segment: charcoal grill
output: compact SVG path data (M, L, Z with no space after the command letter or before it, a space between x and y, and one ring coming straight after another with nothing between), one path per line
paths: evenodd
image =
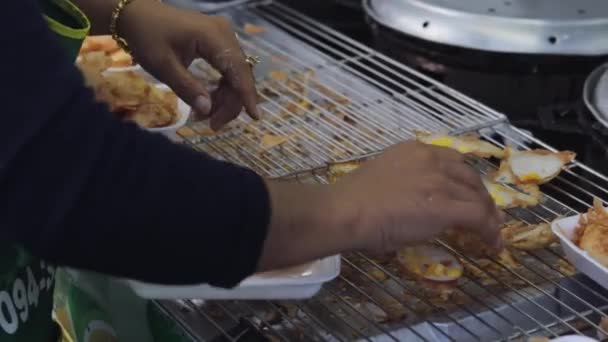
M552 148L530 134L511 125L505 116L375 51L356 42L277 2L261 1L231 8L222 12L231 19L247 53L260 56L263 61L256 69L264 120L253 124L244 115L219 134L211 135L201 123L192 123L174 139L199 151L252 168L264 176L288 181L325 183L327 162L367 158L395 143L412 137L415 129L460 133L475 132L499 146L511 145L521 149ZM595 334L608 306L608 292L582 275L574 274L558 247L523 253L517 257L522 267L512 268L495 259L484 265L440 241L436 241L464 261L475 266L485 275L484 280L469 275L453 289L447 301L438 299L441 292L427 293L423 284L405 278L391 266L361 252L342 255L343 272L337 280L325 285L316 297L303 301L229 301L206 302L198 299L156 302L160 308L178 322L193 338L203 341L360 341L457 341L524 340L531 336L555 337L566 333ZM555 218L574 214L589 208L594 197L608 198L608 178L579 162L574 162L553 182L541 187L546 196L542 204L534 208L510 210L508 215L528 223L550 222ZM270 149L264 149L259 142L264 135L288 137L287 142ZM489 160L471 160L484 174L496 166ZM264 27L264 33L249 34L243 29L246 23ZM270 71L279 71L288 77L267 78ZM505 272L513 281L503 281ZM205 69L204 63L192 68Z

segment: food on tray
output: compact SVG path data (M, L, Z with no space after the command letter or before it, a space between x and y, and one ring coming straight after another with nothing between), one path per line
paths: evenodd
M263 27L256 25L248 23L246 23L243 28L246 33L251 35L255 35L260 34L266 32L266 29Z
M469 154L485 158L493 157L500 158L504 157L504 150L488 142L479 139L479 137L473 135L453 136L445 134L434 134L417 131L415 132L417 140L426 144L450 148L458 151L464 154Z
M333 163L329 165L328 170L328 179L331 184L336 183L339 179L345 175L350 173L359 168L361 162L343 162L339 163Z
M501 230L501 234L504 242L511 247L522 250L532 250L545 248L558 241L557 238L553 233L549 224L545 223L542 223L534 225L528 225L522 222L517 222L505 225Z
M373 268L373 269L369 271L369 273L376 281L383 282L389 279L387 274L385 273L381 270L377 268Z
M502 161L499 170L493 175L493 179L498 182L513 184L543 184L548 182L559 175L563 168L575 158L576 154L570 151L553 152L546 150L538 150L517 151L510 148L505 149L505 157Z
M179 113L177 109L178 98L172 91L162 90L146 81L143 77L132 71L105 73L108 65L103 56L97 55L89 55L82 59L78 65L84 76L87 84L93 89L97 100L106 103L111 111L124 120L132 121L145 128L156 128L170 126L179 120Z
M494 255L499 252L490 247L484 242L481 239L477 234L472 234L468 231L453 229L449 229L440 236L441 240L447 243L460 252L477 257L484 257L488 255Z
M449 282L454 281L461 277L463 273L463 269L462 265L457 258L445 250L437 246L423 245L422 246L408 247L401 249L397 254L397 259L404 269L414 275L430 280L440 282Z
M289 77L288 76L285 72L281 71L270 71L268 75L270 78L276 81L281 82L287 82Z
M484 185L494 200L498 208L503 209L509 209L517 207L528 207L537 205L542 197L542 194L537 186L533 184L524 185L520 186L516 189L484 179L483 181Z
M545 223L530 225L518 221L505 224L501 229L501 236L507 247L519 250L533 250L545 248L556 242L557 238L553 233L549 224ZM441 239L460 251L472 256L481 257L495 255L504 263L512 266L517 264L507 250L497 251L492 249L477 236L464 231L456 230L448 230L442 234Z
M590 208L586 215L581 215L578 227L576 228L574 241L580 248L584 250L593 258L605 267L608 267L608 215L600 199L594 198L594 206Z
M261 137L260 145L263 150L268 150L280 145L288 141L290 137L286 136L269 134L266 134Z
M566 276L571 276L577 273L577 272L574 266L567 261L563 259L559 259L556 264L555 266L559 272Z
M608 338L607 333L608 335L608 317L602 317L599 324L597 332L598 339L601 341L606 341Z
M519 266L520 265L515 259L511 251L507 249L502 249L496 256L498 261L503 265L510 268L515 268Z
M100 36L90 36L85 39L80 50L79 57L83 58L91 53L100 52L107 57L112 67L126 67L132 65L133 59L128 53L121 49L113 38L108 35L102 35Z
M479 236L466 231L458 230L448 230L441 235L441 239L460 252L469 256L477 258L494 257L503 264L510 267L517 267L518 263L517 263L508 249L497 250L489 246L484 242L483 242Z
M531 342L550 342L550 339L546 337L531 337L526 341Z
M309 69L301 72L287 72L280 70L270 71L265 79L262 83L260 89L261 94L271 97L275 97L282 94L295 100L296 102L301 103L308 97L309 91L316 97L322 98L316 102L322 108L333 113L339 110L338 106L346 106L351 103L348 97L329 87L323 84L317 80L314 70Z
M388 314L379 306L371 302L366 302L362 303L358 303L353 305L358 311L363 313L367 317L371 317L374 322L381 323L385 323L390 321Z
M474 260L474 262L463 259L460 260L463 265L466 274L472 279L474 279L484 286L492 286L501 284L508 284L511 286L524 286L526 282L519 278L512 276L514 275L502 266L506 266L510 268L515 268L520 267L518 263L510 265L503 260L499 260L497 262L488 258L480 258Z

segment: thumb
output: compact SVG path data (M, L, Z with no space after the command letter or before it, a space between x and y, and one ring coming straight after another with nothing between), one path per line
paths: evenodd
M183 100L190 105L194 113L196 119L200 120L208 118L211 112L212 104L211 97L201 82L196 79L177 58L176 56L172 56L161 68L159 75L166 84Z

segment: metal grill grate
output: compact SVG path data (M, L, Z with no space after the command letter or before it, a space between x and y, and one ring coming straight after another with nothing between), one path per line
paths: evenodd
M508 125L504 116L307 18L280 4L265 2L228 11L248 53L261 56L264 62L257 70L266 119L254 124L243 118L215 136L198 123L179 132L184 142L201 151L248 166L269 177L283 177L290 181L325 183L324 164L329 161L364 157L411 136L415 128L456 133L478 131L483 138L500 146L513 145L519 148L551 148L521 130ZM342 256L342 273L336 281L326 284L317 296L307 301L239 301L205 302L195 300L159 302L162 306L194 336L201 340L255 341L259 340L346 341L354 340L395 341L422 341L524 340L529 336L556 336L568 332L595 332L608 304L608 293L583 276L574 274L558 247L517 254L518 267L511 267L496 259L479 260L462 254L441 241L436 241L468 264L468 275L454 288L448 290L429 287L403 275L392 263L359 252ZM608 178L578 163L573 163L560 177L542 188L546 200L535 208L509 210L510 215L528 223L549 222L558 217L576 213L589 207L593 197L608 198ZM262 141L265 135L287 137L280 146L265 148ZM247 23L264 27L266 32L250 36L242 28ZM483 174L495 166L485 160L473 160L475 165ZM267 77L271 71L282 71L273 78ZM194 67L204 71L204 64Z
M200 301L162 302L164 306L187 325L194 335L205 341L218 334L228 340L247 340L239 335L244 334L250 338L253 330L261 340L364 340L425 341L522 340L531 336L546 336L553 337L569 332L581 334L598 330L600 319L608 317L603 313L608 306L608 293L583 276L574 274L558 247L515 254L521 266L513 268L494 258L482 264L479 260L463 254L443 242L437 242L463 260L477 266L483 276L475 276L470 273L454 288L447 292L418 282L402 273L391 263L360 253L343 255L343 271L336 281L325 285L319 294L310 300L289 302L257 301L253 302L233 301L204 303ZM514 209L507 212L513 217L528 223L549 222L560 216L571 215L589 207L593 197L604 195L608 181L582 165L575 163L558 178L544 187L545 199L538 207L526 209ZM479 131L482 136L500 146L513 145L521 149L549 147L525 133L508 125L501 125ZM326 183L323 168L286 177L291 181ZM483 174L496 166L485 160L475 159L476 166ZM447 300L440 299L441 295L449 296Z
M410 137L414 129L425 129L455 133L488 126L505 120L504 116L459 94L455 91L393 61L328 29L282 5L272 3L268 5L259 4L226 12L232 18L246 54L261 56L262 63L255 68L264 120L255 124L243 116L218 134L213 134L202 124L195 124L179 132L193 147L219 158L224 158L248 166L266 176L277 177L305 169L320 167L329 161L346 159L377 151ZM267 148L262 140L278 136L288 140L275 148ZM265 32L252 35L247 33L246 25L263 27ZM192 69L206 75L208 66L203 62L198 62Z

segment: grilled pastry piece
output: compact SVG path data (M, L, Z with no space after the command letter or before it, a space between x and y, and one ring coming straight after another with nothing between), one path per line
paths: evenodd
M540 190L537 185L529 184L518 186L518 190L484 179L483 181L484 185L494 200L499 209L509 209L517 207L526 207L538 205L539 202L542 197Z
M426 144L451 148L461 153L473 155L484 158L495 157L501 159L504 155L504 150L488 142L479 139L479 137L472 135L452 136L445 134L431 134L418 131L419 132L415 132L417 140Z
M533 250L545 248L558 241L557 238L553 233L549 224L545 223L541 223L536 225L527 225L522 222L517 222L506 225L501 231L501 235L506 244L511 247L522 250Z
M502 161L499 169L492 177L494 181L503 183L516 184L543 184L548 182L557 177L564 167L573 160L576 156L575 152L567 151L553 152L546 150L540 150L518 151L508 148L505 151L505 157Z

